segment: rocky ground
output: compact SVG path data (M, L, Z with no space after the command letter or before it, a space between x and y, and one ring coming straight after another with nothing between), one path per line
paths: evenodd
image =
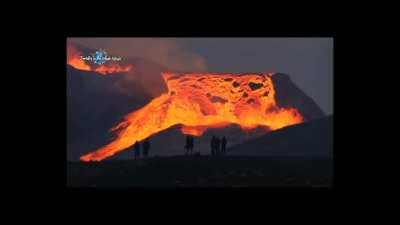
M331 187L333 178L333 159L324 157L315 158L305 157L253 157L233 156L215 157L198 155L192 156L154 157L154 158L135 160L126 160L120 161L114 160L90 163L74 162L68 162L67 167L67 183L68 187Z

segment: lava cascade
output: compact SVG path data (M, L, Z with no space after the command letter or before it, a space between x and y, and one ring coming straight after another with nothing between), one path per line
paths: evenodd
M198 136L202 135L205 130L209 128L223 127L232 124L237 124L242 128L247 130L261 126L268 130L275 130L287 126L303 122L303 118L296 108L283 108L278 106L275 100L275 90L271 78L272 74L208 74L187 73L183 74L171 73L163 73L162 75L169 91L155 98L143 107L125 116L123 121L110 130L117 135L112 142L102 147L81 157L81 161L100 161L128 148L137 141L141 141L150 136L180 123L182 133Z

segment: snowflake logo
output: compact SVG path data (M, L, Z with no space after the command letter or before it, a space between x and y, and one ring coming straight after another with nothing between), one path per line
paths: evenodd
M107 55L107 53L103 50L98 50L100 51L96 51L95 54L93 54L94 63L100 65L104 64L106 60L105 59Z

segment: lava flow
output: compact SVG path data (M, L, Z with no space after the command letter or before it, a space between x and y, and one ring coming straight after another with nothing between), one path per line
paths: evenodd
M81 59L81 53L76 47L72 45L68 45L67 52L67 64L79 70L86 71L93 71L101 74L104 75L115 73L128 72L132 69L133 65L121 66L118 64L112 62L108 62L106 63L107 65L104 64L96 67L93 67L90 65L85 61Z
M208 128L222 127L232 124L237 124L244 129L251 129L262 126L269 130L275 130L287 126L303 122L303 116L294 108L279 108L275 100L275 90L271 78L272 74L201 74L189 73L185 74L162 73L169 91L154 99L142 108L125 116L124 120L111 130L116 132L116 138L110 143L92 152L80 157L81 161L99 161L111 156L150 136L177 124L182 125L181 133L199 136Z

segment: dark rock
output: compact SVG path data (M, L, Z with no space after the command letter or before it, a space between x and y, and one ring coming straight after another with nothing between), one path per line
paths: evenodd
M280 73L272 75L272 78L275 90L275 98L277 103L279 107L290 108L297 108L302 115L306 121L320 118L325 116L324 112L320 108L314 101L301 90L293 83L288 75Z
M219 102L224 104L228 101L227 100L218 96L211 96L210 99L210 101L214 103Z
M264 86L263 85L262 83L257 83L251 82L248 84L251 89L252 91L253 89L253 91L258 89Z
M253 156L325 156L332 157L333 153L333 115L308 122L283 128L237 145L228 149L228 155Z

